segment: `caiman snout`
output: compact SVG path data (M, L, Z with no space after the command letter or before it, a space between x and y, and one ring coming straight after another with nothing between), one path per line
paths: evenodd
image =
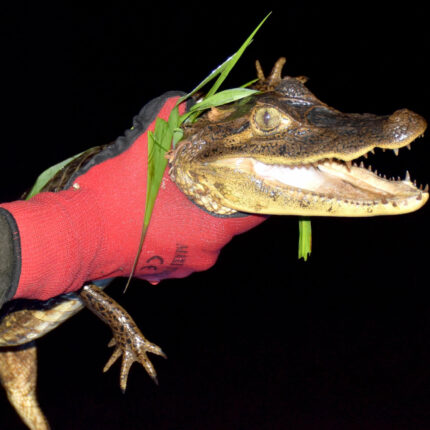
M371 114L357 114L343 113L326 106L316 106L308 111L306 118L308 123L310 139L314 144L306 147L306 154L301 154L303 164L317 162L324 158L336 158L346 161L353 160L376 148L391 149L396 150L409 144L424 133L427 126L426 120L419 115L407 109L401 109L396 111L391 115L380 116Z
M408 109L401 109L394 112L388 119L384 128L384 131L389 139L390 134L392 139L391 145L397 143L402 147L405 143L409 143L414 139L423 134L427 126L427 122L423 117Z

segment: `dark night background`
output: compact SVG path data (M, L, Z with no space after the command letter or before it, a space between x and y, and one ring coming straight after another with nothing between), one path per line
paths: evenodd
M133 316L145 335L164 349L170 359L153 358L161 385L155 386L140 366L133 365L126 396L118 388L118 363L105 375L101 370L109 356L110 330L87 310L39 341L39 401L55 429L430 429L430 308L428 288L429 205L419 212L403 216L362 219L319 218L313 221L314 251L308 263L296 259L298 224L295 217L275 217L229 243L212 269L181 280L163 281L157 288L137 279L123 297L124 280L119 280L108 290ZM290 2L281 8L265 2L233 12L228 4L206 3L171 6L163 2L112 2L98 8L66 1L56 6L44 6L42 2L0 7L2 139L1 154L1 202L16 199L43 169L89 147L110 142L130 126L132 118L146 102L169 89L189 90L235 50L270 9L273 13L226 83L230 88L254 78L254 60L258 57L267 71L280 55L287 57L286 74L310 76L309 87L321 100L343 111L387 114L405 106L430 120L428 80L428 15L412 2L379 10L353 2L344 7ZM403 176L407 167L418 183L430 183L430 141L428 135L395 157L393 153L377 153L371 163L387 174ZM0 391L0 429L25 429Z

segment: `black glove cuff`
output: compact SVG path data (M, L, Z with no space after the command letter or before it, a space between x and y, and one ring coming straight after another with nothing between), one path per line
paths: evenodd
M0 308L4 302L11 299L15 294L17 289L21 270L21 249L18 228L14 218L7 210L0 208Z

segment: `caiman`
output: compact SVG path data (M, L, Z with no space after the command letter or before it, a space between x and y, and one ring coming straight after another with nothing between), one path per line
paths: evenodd
M428 199L428 186L418 188L407 173L404 179L388 179L354 161L378 148L398 152L424 133L427 123L422 117L406 109L399 110L388 116L343 113L323 103L305 86L306 77L281 77L281 71L286 59L280 58L267 79L257 61L258 82L254 85L260 92L239 101L221 107L213 108L193 124L184 126L184 138L177 147L168 154L170 176L182 192L201 208L217 216L236 216L237 212L260 214L359 217L400 214L415 211L424 205ZM37 403L35 392L36 380L36 350L33 341L47 333L86 305L111 326L114 336L111 344L117 347L105 367L105 371L122 355L120 386L125 390L129 368L134 361L140 362L152 377L156 378L155 370L146 356L146 352L164 355L160 348L146 340L127 313L96 285L85 285L80 292L67 294L44 302L14 300L4 307L0 328L0 377L10 400L28 427L34 430L47 430L49 426ZM61 170L45 187L43 191L59 191L64 189L70 177L104 148L98 147L87 151Z

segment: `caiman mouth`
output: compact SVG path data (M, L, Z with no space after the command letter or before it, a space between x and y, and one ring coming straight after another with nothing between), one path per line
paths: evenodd
M415 183L411 181L410 175L407 170L404 179L389 179L364 166L363 161L359 165L337 159L326 159L311 164L295 165L267 164L256 159L248 157L218 159L214 163L252 178L254 184L264 183L265 194L277 199L280 195L289 196L289 213L316 215L345 216L369 216L412 212L423 206L428 199L428 184L424 187L417 187ZM260 208L259 213L281 214L285 213L281 205L277 211L274 205L270 205L266 213L264 207ZM399 149L395 149L396 155Z

